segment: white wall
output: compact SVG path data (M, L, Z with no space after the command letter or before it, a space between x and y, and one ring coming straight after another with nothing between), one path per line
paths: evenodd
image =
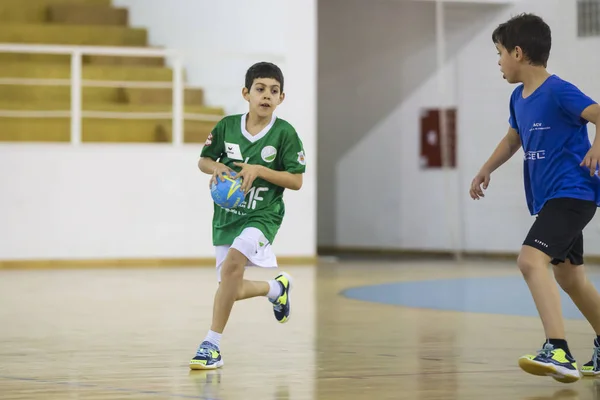
M448 3L458 3L481 4L488 4L486 5L493 4L514 4L523 0L441 0L441 2ZM396 0L398 1L402 1L423 2L436 2L439 0Z
M271 61L280 65L285 75L290 64L287 56L291 50L289 44L290 34L298 24L303 24L307 30L307 42L314 33L310 25L315 23L314 8L314 0L306 1L306 9L300 10L296 19L288 19L288 11L298 6L275 0L259 0L250 2L238 0L112 0L115 6L126 7L129 11L131 26L148 28L149 41L152 46L176 48L186 56L185 63L188 84L204 87L207 102L212 105L225 107L228 113L243 112L247 107L241 95L246 69L256 61Z
M66 145L21 144L17 145L1 144L0 149L0 260L19 259L214 257L210 237L212 204L207 186L208 178L199 172L196 165L202 146L187 145L177 148L167 145L83 145L77 148ZM208 104L225 107L228 113L247 112L247 104L241 97L245 71L254 62L267 60L278 63L284 72L286 100L276 113L293 124L303 141L307 158L307 170L302 191L286 193L286 218L274 245L278 256L314 256L316 248L316 0L287 3L271 0L249 2L238 0L209 1L205 0L114 0L115 5L129 7L131 25L148 27L150 45L179 49L187 55L185 65L189 84L205 88Z
M211 239L212 200L208 190L208 175L201 174L196 165L201 146L174 147L167 145L86 145L79 148L64 144L51 145L3 144L0 148L0 181L2 185L0 200L0 260L34 259L179 258L214 257ZM287 214L274 247L279 256L313 256L315 251L314 228L314 180L307 179L302 191L286 193Z
M490 39L495 26L517 13L527 11L540 13L553 27L554 44L550 66L551 71L572 80L591 95L600 100L600 85L592 78L599 56L589 51L590 46L600 44L598 39L577 40L576 36L575 2L571 0L524 0L513 6L448 4L446 18L448 59L444 71L448 93L444 99L438 94L435 51L435 4L427 2L322 0L319 5L319 160L321 168L319 178L319 246L418 249L451 249L457 246L472 251L517 251L533 220L528 214L522 187L521 160L519 154L493 176L488 195L483 201L474 202L468 197L467 188L473 176L507 130L508 100L513 87L502 80L498 70L496 52ZM423 171L419 169L419 113L422 108L439 106L442 102L458 108L459 169L447 175L440 171ZM586 249L600 255L600 235L598 217L586 233Z

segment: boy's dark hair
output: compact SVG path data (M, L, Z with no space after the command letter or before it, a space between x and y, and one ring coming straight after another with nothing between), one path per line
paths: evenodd
M274 79L279 82L281 91L283 94L284 84L284 79L283 74L279 67L273 63L267 62L260 62L253 65L247 70L245 78L245 86L249 91L255 79L264 78L270 78Z
M512 18L506 22L499 25L494 31L492 35L492 39L495 44L500 44L510 52L514 50L516 46L520 46L531 65L547 67L547 62L549 58L551 47L551 29L542 18L533 14L523 13Z

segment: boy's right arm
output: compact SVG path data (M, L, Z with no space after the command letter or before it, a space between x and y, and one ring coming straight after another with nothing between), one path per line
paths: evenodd
M518 133L514 128L510 127L507 133L497 146L493 153L482 167L471 183L470 194L473 199L478 199L484 196L483 190L487 189L490 181L490 175L493 172L507 161L518 151L521 146L521 141Z
M201 157L198 162L198 167L203 173L213 175L216 167L220 163L208 157Z
M217 184L216 178L219 177L221 181L224 181L223 175L231 176L232 169L223 164L208 157L201 157L198 163L198 166L201 171L206 174L212 175L209 185L213 183Z
M224 140L225 120L223 119L217 123L207 138L202 149L198 163L198 167L203 173L212 175L209 185L210 188L211 183L217 183L216 176L220 177L220 181L224 181L223 175L231 176L232 169L217 160L221 160L224 155Z
M480 170L490 174L511 158L521 147L521 141L519 135L516 130L510 127L506 135L500 142L490 157Z

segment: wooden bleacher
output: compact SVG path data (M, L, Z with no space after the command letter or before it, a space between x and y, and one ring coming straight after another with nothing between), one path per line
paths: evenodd
M146 29L128 27L128 10L113 7L110 0L0 0L0 43L118 46L148 47ZM70 111L70 86L26 85L10 83L0 85L0 123L0 141L66 142L70 140L70 120L68 116L58 117L5 116L10 111ZM172 100L171 88L83 87L82 91L82 107L84 111L132 112L170 112ZM106 56L84 56L82 70L83 80L171 82L173 74L162 58ZM170 119L109 119L84 117L82 124L82 142L169 142L172 137ZM29 79L70 79L70 57L61 55L0 53L0 80ZM219 107L207 107L204 102L204 94L202 88L185 88L185 112L222 116L224 111ZM184 124L184 143L202 143L217 122L213 120L187 120Z

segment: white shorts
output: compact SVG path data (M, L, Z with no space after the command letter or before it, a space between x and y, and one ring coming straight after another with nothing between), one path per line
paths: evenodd
M246 256L249 260L246 266L247 267L277 268L278 266L276 257L269 242L264 235L259 229L253 227L249 227L244 229L234 241L232 246L226 245L215 246L216 258L216 266L217 278L220 283L221 279L221 269L224 261L230 248L234 248Z

